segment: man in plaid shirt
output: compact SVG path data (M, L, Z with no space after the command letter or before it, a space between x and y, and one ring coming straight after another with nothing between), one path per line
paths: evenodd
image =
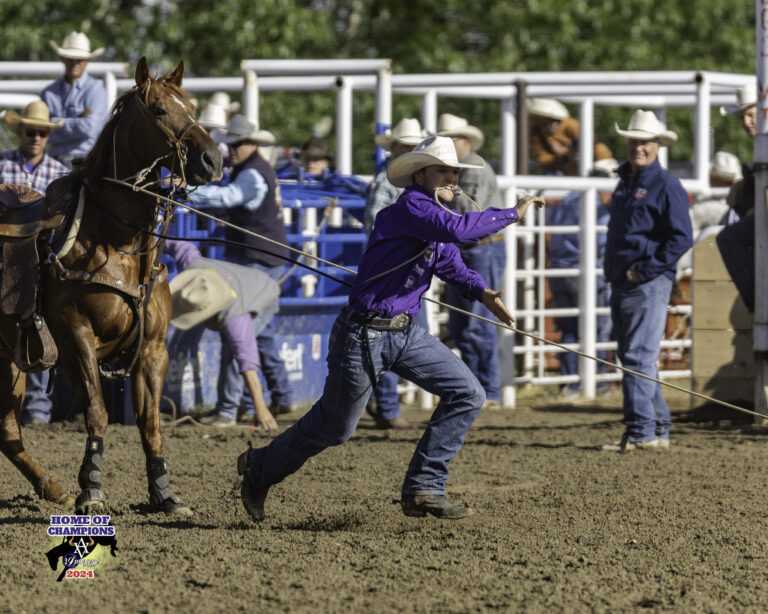
M4 119L10 128L19 136L20 142L18 149L0 153L0 183L20 185L34 189L43 194L51 181L70 172L67 167L45 153L50 133L61 126L61 122L51 123L48 106L43 101L35 101L25 107L21 115L11 110L4 112Z
M9 127L18 135L20 142L18 149L0 153L0 184L13 184L25 186L44 194L48 186L53 180L70 172L68 168L45 153L50 133L60 127L63 122L51 123L49 109L45 102L35 101L25 107L21 115L11 110L4 112L3 118ZM28 373L27 378L26 394L22 410L22 423L27 424L42 424L51 422L52 402L46 392L51 371L47 371Z

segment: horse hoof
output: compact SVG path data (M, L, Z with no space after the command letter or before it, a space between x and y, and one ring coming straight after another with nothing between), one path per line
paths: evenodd
M89 488L84 490L77 498L75 502L75 510L76 514L85 515L103 514L106 510L106 501L105 496L102 490Z
M176 502L173 507L169 510L164 509L165 514L170 516L183 517L191 517L194 515L192 509L188 506L182 502Z

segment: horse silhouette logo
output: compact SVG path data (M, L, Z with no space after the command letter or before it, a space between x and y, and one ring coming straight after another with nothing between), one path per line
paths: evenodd
M97 546L109 547L111 556L116 558L116 552L118 549L116 536L87 536L63 538L62 543L46 552L46 556L52 570L56 571L60 559L63 567L61 574L57 577L57 582L61 582L64 578L68 570L78 566L83 559L84 559L95 550Z

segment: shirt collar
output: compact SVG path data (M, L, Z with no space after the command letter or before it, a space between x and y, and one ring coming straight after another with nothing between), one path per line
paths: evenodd
M626 162L618 169L618 173L622 180L626 182L639 182L646 183L654 179L661 171L661 167L658 158L648 166L640 168L636 174L632 172L632 168L630 162Z

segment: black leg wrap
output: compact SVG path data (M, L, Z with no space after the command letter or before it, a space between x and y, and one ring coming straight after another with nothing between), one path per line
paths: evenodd
M147 460L147 467L148 485L150 505L168 514L178 514L187 515L191 514L191 510L175 495L171 489L164 458L152 458Z
M76 512L87 512L93 506L103 507L105 503L105 497L102 487L102 461L104 446L103 438L94 436L87 439L85 455L79 471L78 480L81 492L76 501Z

